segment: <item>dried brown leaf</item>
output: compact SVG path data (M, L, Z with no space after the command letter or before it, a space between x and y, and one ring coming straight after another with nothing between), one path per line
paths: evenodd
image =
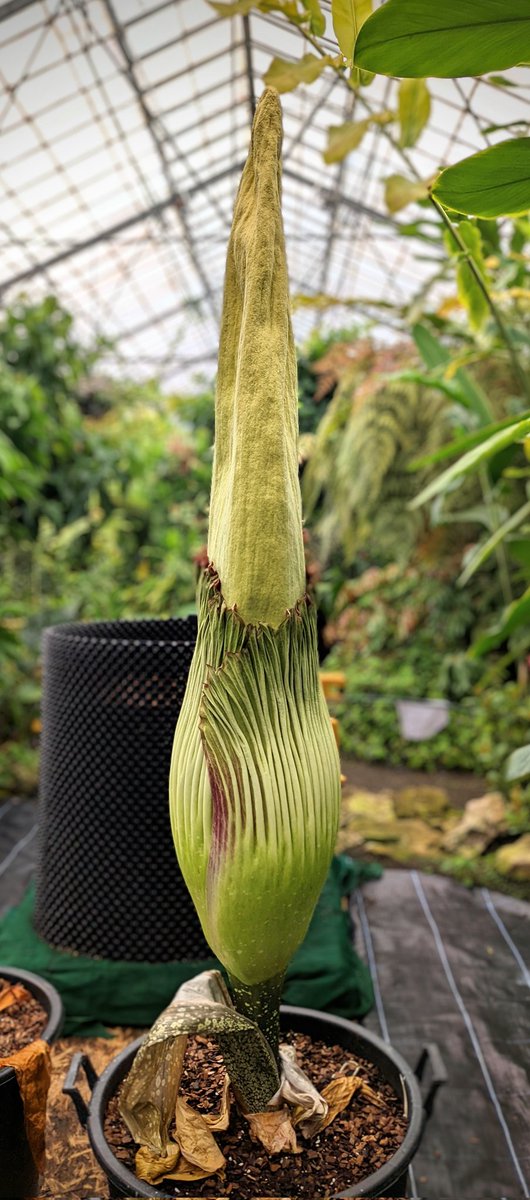
M184 1098L179 1096L176 1103L175 1124L175 1135L183 1157L187 1159L188 1163L201 1170L204 1176L212 1174L223 1169L225 1165L225 1159L214 1138L211 1129L203 1116L190 1106Z
M348 1106L354 1094L362 1088L362 1080L356 1075L339 1076L332 1080L322 1089L322 1095L328 1104L328 1111L321 1124L320 1129L327 1127L334 1120L336 1116Z
M23 985L18 983L5 985L0 992L0 1011L3 1011L24 1001L31 999L31 995Z
M49 1043L41 1039L37 1039L10 1055L0 1059L0 1068L11 1065L15 1072L24 1111L24 1121L28 1141L33 1158L38 1168L43 1169L45 1158L45 1138L46 1104L51 1075L51 1056Z
M138 1149L135 1160L135 1174L141 1179L149 1183L155 1184L166 1178L170 1178L181 1156L179 1147L167 1145L167 1154L162 1155L152 1151L149 1147L143 1146Z
M298 1154L302 1152L297 1143L295 1131L292 1124L291 1115L288 1108L284 1107L279 1109L257 1113L244 1114L249 1125L251 1137L260 1142L269 1154L287 1153Z

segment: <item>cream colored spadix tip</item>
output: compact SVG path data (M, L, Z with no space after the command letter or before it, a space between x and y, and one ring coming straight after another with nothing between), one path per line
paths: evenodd
M301 504L298 480L298 406L296 357L290 319L289 290L281 208L281 156L282 126L280 101L275 89L267 88L257 104L249 152L237 196L227 257L216 398L216 434L208 545L209 557L219 575L222 594L228 607L234 607L246 623L265 623L277 627L305 591Z

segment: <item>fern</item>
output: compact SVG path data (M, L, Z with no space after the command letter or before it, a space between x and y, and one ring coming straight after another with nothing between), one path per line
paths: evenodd
M357 552L370 543L372 559L405 561L424 528L425 515L408 511L408 503L424 483L425 473L410 473L409 464L417 455L435 450L448 437L448 404L444 395L417 384L380 376L375 369L363 381L359 367L354 367L342 379L313 440L303 482L305 511L313 516L321 556L326 562L334 551L340 551L346 563L351 563Z

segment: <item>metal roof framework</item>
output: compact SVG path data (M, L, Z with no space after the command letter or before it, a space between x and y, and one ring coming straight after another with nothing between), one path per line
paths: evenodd
M262 77L274 54L297 61L308 49L302 34L273 13L219 19L205 0L12 0L0 5L0 162L0 289L4 303L12 303L21 292L33 298L52 292L73 312L82 338L102 333L114 343L108 368L134 378L160 377L166 390L188 387L196 373L214 374L226 248L235 193L247 150L252 113L263 86ZM328 328L352 323L353 313L374 318L385 336L391 336L392 314L380 312L380 300L405 306L434 272L424 243L398 236L397 225L420 214L416 208L390 218L384 204L384 180L393 172L427 178L443 166L506 136L505 131L488 131L492 125L516 121L523 130L530 116L530 84L522 70L505 73L518 87L501 89L488 79L430 80L432 118L414 148L401 153L385 126L370 129L357 149L341 163L326 167L322 158L328 127L396 107L396 81L377 77L369 88L351 92L328 68L315 83L284 96L284 216L292 291L306 295L327 293L358 305L335 306L322 316L305 307L294 312L295 335L302 341L316 321ZM328 1L326 34L319 40L323 49L336 54Z

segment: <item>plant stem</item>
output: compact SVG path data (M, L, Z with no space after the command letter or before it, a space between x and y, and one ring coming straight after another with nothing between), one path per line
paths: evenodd
M521 386L524 394L530 401L530 382L518 358L508 329L500 312L472 255L461 238L457 228L453 224L442 206L431 193L429 197L430 201L449 231L456 245L468 264L471 271L489 307L502 339L507 347L513 371Z
M504 545L500 544L495 547L495 554L499 571L499 576L504 603L508 606L513 600L513 596L506 553ZM498 514L486 467L482 466L479 471L482 492L487 509L490 515L491 524L493 534L499 527Z
M230 988L236 1009L245 1016L254 1021L265 1037L272 1051L276 1064L279 1060L279 1039L280 1033L279 1010L284 979L284 973L260 984L252 985L244 984L233 976L229 975Z
M264 1112L280 1085L280 1073L271 1048L263 1037L258 1037L255 1029L250 1028L247 1032L240 1032L236 1038L230 1032L226 1034L219 1030L215 1035L236 1097L243 1111L248 1112Z

